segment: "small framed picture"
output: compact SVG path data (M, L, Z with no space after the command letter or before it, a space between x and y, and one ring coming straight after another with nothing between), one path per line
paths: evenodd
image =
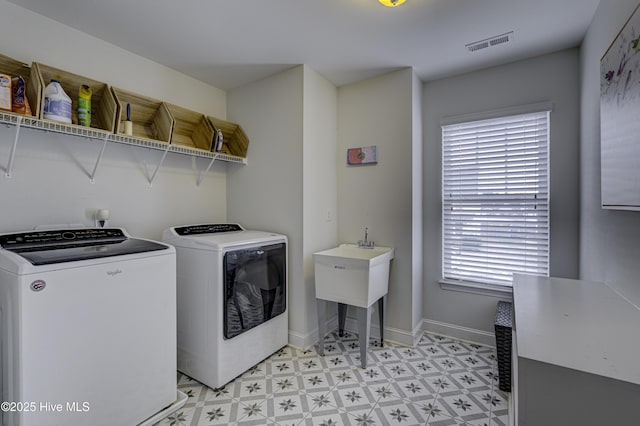
M377 164L377 146L369 146L367 147L351 148L347 150L347 165L370 165Z

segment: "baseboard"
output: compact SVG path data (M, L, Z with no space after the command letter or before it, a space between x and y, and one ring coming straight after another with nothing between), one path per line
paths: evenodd
M515 401L514 394L515 393L512 392L508 393L508 411L509 415L508 418L508 422L509 422L507 426L512 425L516 425L515 417L516 415L516 407Z
M311 348L318 343L318 329L314 328L310 333L304 334L294 331L290 329L288 334L289 338L289 345L303 350L307 350ZM337 314L328 319L327 324L327 330L335 330L338 326L338 321Z
M422 322L421 320L411 332L393 327L384 327L384 336L385 340L398 345L414 347L419 341L422 331ZM318 343L318 329L316 328L305 335L289 329L289 344L297 348L306 350L311 348ZM354 318L347 317L345 321L345 330L357 334L358 326L357 320ZM370 331L370 337L375 338L380 338L380 330L377 321L372 320ZM327 330L331 331L338 328L338 320L337 315L333 315L327 322Z
M420 337L421 329L420 325L412 331L408 331L391 327L384 327L384 340L398 345L405 346L414 347L417 343ZM358 327L358 321L354 318L347 318L345 322L345 329L352 332L357 333ZM380 335L380 328L376 321L372 321L370 331L370 337L379 339Z
M471 343L495 347L495 337L494 333L428 319L422 319L411 332L404 330L391 327L385 327L385 340L399 345L412 347L418 344L422 331L453 338ZM290 329L288 334L289 338L289 344L297 348L306 350L311 348L318 343L318 330L316 328L309 333L303 334ZM347 317L345 324L345 329L353 333L357 333L358 325L356 319ZM327 330L334 330L338 327L337 320L337 315L333 315L327 322ZM380 338L379 325L372 321L370 332L371 337Z
M446 323L428 319L423 319L422 323L423 325L422 330L434 334L441 335L472 343L488 346L495 347L495 334L490 332L474 329L453 324Z
M405 346L414 347L418 344L422 334L422 320L418 322L418 323L410 333L404 330L389 327L385 327L385 340L387 340L398 343Z
M307 339L306 336L296 332L289 329L288 336L288 344L298 349L304 349L307 347L306 343Z

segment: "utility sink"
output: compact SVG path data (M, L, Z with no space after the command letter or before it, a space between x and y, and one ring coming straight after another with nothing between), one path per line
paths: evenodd
M390 261L394 256L394 248L386 247L361 248L354 244L342 244L340 246L313 254L315 269L316 298L364 308L369 307L388 292L388 285Z

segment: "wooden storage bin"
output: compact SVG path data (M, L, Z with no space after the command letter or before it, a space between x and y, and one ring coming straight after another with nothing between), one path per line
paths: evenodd
M41 103L39 111L39 118L44 119L44 92L51 79L59 80L61 85L66 93L72 99L72 122L77 125L78 92L82 84L87 85L92 89L91 106L91 128L95 128L105 130L113 133L115 128L115 124L117 109L116 101L108 84L78 75L46 65L34 62L32 66L37 70L42 82L41 95L43 100Z
M240 125L210 116L208 118L214 129L214 135L217 130L221 130L223 134L223 144L222 149L218 152L222 152L239 157L246 158L249 142L248 138ZM215 150L215 137L214 142L213 150Z
M165 103L174 121L173 129L171 139L171 144L186 146L192 148L196 148L207 151L211 151L214 132L213 128L205 115L171 104Z
M133 133L132 136L138 138L145 138L163 142L170 143L174 121L166 105L161 101L150 98L121 89L112 87L113 94L118 107L115 133L120 134L124 134L124 130L127 111L127 104L130 104L130 109Z
M26 96L29 102L29 105L32 112L32 116L39 117L39 112L42 99L42 82L38 74L37 70L24 63L13 59L7 56L0 54L0 73L9 75L13 78L14 77L22 76L25 81ZM1 112L9 112L3 110Z

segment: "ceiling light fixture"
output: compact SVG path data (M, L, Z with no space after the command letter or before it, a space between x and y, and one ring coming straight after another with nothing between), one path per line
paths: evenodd
M394 7L402 5L407 0L377 0L383 5L389 7Z

